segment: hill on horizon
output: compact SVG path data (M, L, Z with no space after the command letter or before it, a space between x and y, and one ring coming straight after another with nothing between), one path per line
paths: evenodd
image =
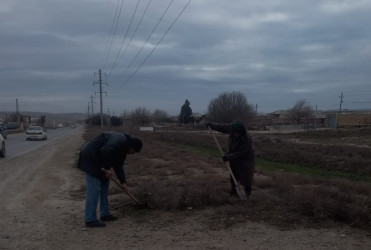
M86 114L82 113L58 113L38 112L27 111L23 111L22 110L21 115L26 116L31 116L31 118L38 118L42 115L46 115L46 120L52 120L58 123L75 123L77 122L86 120L87 116ZM14 114L16 112L10 112L0 111L0 118L1 118L5 119L6 115Z

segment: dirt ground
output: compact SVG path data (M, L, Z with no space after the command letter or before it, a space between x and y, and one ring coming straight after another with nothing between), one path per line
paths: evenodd
M155 209L147 210L127 210L124 214L117 209L112 212L120 216L119 220L108 224L106 228L84 228L84 175L74 167L76 154L83 143L82 135L75 135L50 143L40 150L0 163L0 209L1 213L0 224L0 249L139 249L371 249L371 235L367 232L344 226L335 226L328 228L311 228L298 226L284 229L261 222L244 221L243 223L231 223L227 226L226 220L235 220L239 218L218 216L219 209L212 207L201 209L192 209L180 211L167 211ZM116 194L112 199L118 199Z

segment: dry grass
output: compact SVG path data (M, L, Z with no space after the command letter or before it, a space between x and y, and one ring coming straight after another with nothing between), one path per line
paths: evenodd
M133 134L142 138L144 145L142 152L136 155L128 156L125 168L128 178L128 183L134 195L143 200L153 209L168 210L178 210L201 209L207 207L215 207L215 214L209 217L210 226L215 227L221 220L223 226L227 227L247 220L264 221L280 226L307 225L318 225L323 226L333 222L339 222L362 228L371 229L371 187L370 183L348 181L343 179L330 179L276 171L268 171L257 168L254 182L252 198L247 202L242 202L235 198L229 196L229 182L228 173L219 157L211 136L207 134L178 132L169 132L141 133L137 130ZM283 154L288 159L298 160L292 155L301 155L301 162L307 163L306 157L313 157L307 152L307 148L298 146L287 148L278 145L289 138L279 139L275 138L273 143L275 147L275 155ZM271 146L272 138L254 137L254 142L261 157L271 153ZM337 158L338 151L326 151L318 145L317 153L323 150L323 156L318 157ZM89 129L84 137L89 140L100 131ZM349 162L347 168L337 168L351 173L353 162ZM355 167L357 172L362 171L368 172L368 166ZM322 163L311 160L317 168L323 167ZM358 152L356 146L353 153L361 156L363 151ZM220 141L225 143L226 137L220 135ZM368 159L367 153L363 159Z

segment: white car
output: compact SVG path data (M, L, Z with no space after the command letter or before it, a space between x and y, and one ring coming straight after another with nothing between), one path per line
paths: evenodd
M46 130L45 130L40 126L30 126L26 131L26 140L47 140L47 137Z
M6 152L5 141L4 137L0 134L0 157L4 157L6 156Z

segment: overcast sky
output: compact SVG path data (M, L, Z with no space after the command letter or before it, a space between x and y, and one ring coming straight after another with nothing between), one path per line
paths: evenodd
M291 108L297 100L305 99L312 106L322 110L339 108L341 91L344 93L343 109L358 109L371 108L371 0L266 0L262 1L240 0L192 0L180 16L189 0L118 0L0 0L0 111L15 111L17 98L21 111L37 111L58 113L71 112L88 112L89 96L95 96L94 112L99 112L99 85L92 86L98 79L98 69L103 70L102 78L109 86L103 85L103 110L119 115L125 110L130 111L138 107L144 107L151 111L161 109L176 116L187 98L190 102L193 112L206 113L209 102L223 92L238 91L245 95L249 104L258 105L258 113Z

